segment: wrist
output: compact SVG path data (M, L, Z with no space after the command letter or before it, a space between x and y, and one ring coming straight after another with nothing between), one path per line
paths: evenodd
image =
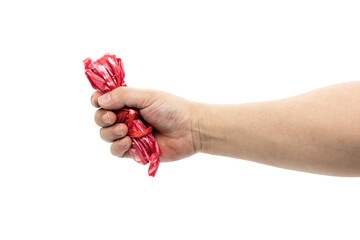
M201 103L191 102L191 132L193 144L194 149L195 153L203 152L202 134L200 125L201 123L201 119L200 119L202 111L203 111L203 107Z
M194 141L194 148L196 152L199 152L216 155L224 155L228 147L229 147L227 143L233 134L234 129L232 124L230 124L232 117L228 112L233 112L224 105L208 104L199 103L195 103L193 107L193 116L192 133Z
M216 132L214 128L214 124L211 110L212 108L210 104L198 103L192 103L192 126L191 131L193 139L193 143L194 147L196 153L200 152L205 153L212 153L212 149L213 150L217 140Z

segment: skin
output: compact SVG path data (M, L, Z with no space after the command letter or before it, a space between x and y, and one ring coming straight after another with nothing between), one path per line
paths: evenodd
M127 127L123 124L115 124L116 116L112 111L126 106L139 108L141 114L146 121L153 125L155 129L153 133L164 153L161 161L173 161L188 157L199 152L248 160L277 167L320 174L336 176L360 176L360 82L351 82L327 87L289 98L274 101L227 105L220 105L197 103L160 91L122 87L102 96L97 91L92 95L91 102L95 107L99 108L95 114L95 122L101 127L100 134L105 141L112 142L111 147L112 154L119 157L129 157L128 150L131 144L130 138L126 137Z

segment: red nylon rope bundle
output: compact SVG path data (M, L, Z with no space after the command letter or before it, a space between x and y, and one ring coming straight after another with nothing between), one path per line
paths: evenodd
M152 133L153 128L141 118L139 110L125 107L116 111L117 119L117 123L123 123L127 125L128 129L128 136L130 136L132 140L132 144L129 150L130 154L135 161L144 165L150 163L148 174L154 177L160 164L160 158L163 154L159 146ZM127 86L124 80L125 75L122 60L114 55L106 54L104 56L96 61L92 61L90 58L84 59L85 73L93 88L102 94L104 94L118 87L125 87Z

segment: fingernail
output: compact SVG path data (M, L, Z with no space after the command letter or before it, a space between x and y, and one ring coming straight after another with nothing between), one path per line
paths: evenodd
M101 106L102 105L109 105L111 101L111 97L110 94L106 94L101 96L98 98L98 101Z
M103 123L110 124L111 122L110 115L107 113L103 115L102 118Z
M123 136L124 134L123 128L120 126L116 126L118 127L115 127L113 131L115 135L119 136Z
M120 146L123 147L127 147L128 144L126 140L124 139L122 139L119 143Z

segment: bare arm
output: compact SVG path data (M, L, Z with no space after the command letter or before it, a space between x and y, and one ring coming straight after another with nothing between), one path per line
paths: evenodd
M155 127L154 135L164 153L161 161L171 161L184 158L200 152L249 160L278 167L314 173L341 176L360 176L360 82L351 82L328 87L290 98L274 101L233 105L216 105L195 103L161 91L121 87L101 97L99 93L95 93L92 98L92 102L95 107L103 107L95 113L95 122L102 127L100 134L105 141L112 142L111 151L117 157L129 156L127 152L131 144L130 138L126 137L127 129L124 124L115 124L115 114L111 111L126 106L139 108L143 118Z
M202 152L244 159L284 168L321 174L343 176L360 176L360 82L351 82L328 87L286 99L274 101L234 105L215 105L199 104L197 113L198 127L194 132L198 143L197 148Z

